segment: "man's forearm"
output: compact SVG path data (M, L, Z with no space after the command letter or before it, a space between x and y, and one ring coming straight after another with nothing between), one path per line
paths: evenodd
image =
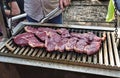
M14 11L10 12L12 11L10 10L5 9L5 13L8 17L10 15L14 16L20 14L20 12L12 12Z

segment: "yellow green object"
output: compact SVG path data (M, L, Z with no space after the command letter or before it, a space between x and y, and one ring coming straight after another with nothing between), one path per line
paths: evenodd
M106 17L106 22L110 22L114 20L115 16L114 17L115 11L114 1L112 0L109 1L107 16Z

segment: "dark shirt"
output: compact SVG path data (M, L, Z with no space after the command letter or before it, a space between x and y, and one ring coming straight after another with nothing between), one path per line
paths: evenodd
M20 9L22 15L24 12L25 14L24 9L24 0L5 0L5 3L6 9L10 9L9 5L7 4L13 1L16 1Z

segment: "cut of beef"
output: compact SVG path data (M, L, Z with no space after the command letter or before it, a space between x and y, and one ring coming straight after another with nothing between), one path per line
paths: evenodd
M82 38L82 34L81 33L77 33L73 32L71 34L72 37Z
M14 42L18 45L23 46L27 46L28 44L28 40L26 40L27 38L35 36L33 35L35 34L31 33L25 32L27 33L23 33L18 35L13 38Z
M61 51L59 52L64 52L66 45L67 41L68 43L68 38L65 38L61 39L61 41L57 43L56 50Z
M49 52L52 51L57 50L57 46L56 48L58 42L60 42L61 38L62 37L58 34L54 32L49 32L49 34L46 40L45 41L45 46L48 52L49 50Z
M55 32L57 31L51 28L40 27L37 29L41 32L46 32L47 33L51 32Z
M68 39L68 41L65 46L67 48L64 48L68 51L73 51L74 50L74 46L75 46L78 39L79 38L74 37L70 37L72 38Z
M26 32L36 33L38 30L39 29L29 26L25 26L24 29Z
M44 47L44 44L42 42L38 41L36 37L35 37L33 33L25 32L27 33L23 33L18 35L13 38L15 43L18 45L23 46L27 46L28 45L32 47Z
M86 46L85 45L84 52L85 53L88 55L91 55L97 53L99 51L101 44L101 42L92 42L92 43Z
M55 30L61 35L61 37L65 38L66 37L70 37L70 34L68 30L64 28L59 29Z
M47 38L45 41L45 47L48 52L51 52L56 50L56 47L57 43L52 39L54 38Z
M101 38L97 36L91 32L87 32L89 33L85 33L82 35L90 41L102 41L102 38Z
M43 43L39 41L38 40L35 36L33 37L31 37L27 38L29 46L30 46L34 48L35 47L40 47L38 48L44 47L44 43Z
M84 52L84 49L86 45L88 45L86 40L84 39L79 39L75 46L74 47L75 52L82 53Z
M41 32L39 31L34 34L42 41L46 41L44 40L49 36L45 33L47 32Z
M73 37L76 37L81 39L85 39L89 41L88 43L92 42L93 41L104 41L106 37L106 35L104 33L102 38L100 37L99 37L91 32L87 32L89 33L82 33L84 34L78 33L71 33L72 38Z
M49 33L48 37L52 38L55 42L59 42L61 40L61 36L55 32L49 32Z
M18 45L23 46L28 46L28 45L32 47L45 47L48 52L56 51L63 52L66 50L67 51L74 51L78 53L84 53L88 55L93 55L91 54L97 53L101 46L102 41L104 41L106 37L106 36L104 33L102 38L98 36L91 32L85 33L69 33L68 29L62 28L55 30L56 29L42 27L36 28L29 26L27 26L23 29L25 29L26 33L24 33L20 34L13 38L15 43Z

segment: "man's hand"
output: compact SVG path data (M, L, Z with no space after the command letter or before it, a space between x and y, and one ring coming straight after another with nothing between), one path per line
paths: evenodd
M70 5L71 1L72 0L59 0L59 4L61 9L64 10L65 7L69 5Z

